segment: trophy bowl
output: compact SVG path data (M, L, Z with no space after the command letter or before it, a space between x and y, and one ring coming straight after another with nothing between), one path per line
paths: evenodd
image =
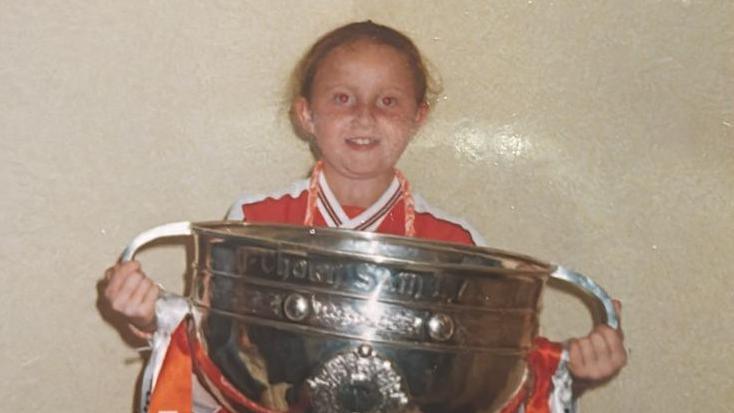
M581 275L529 257L493 249L348 230L220 221L216 222L167 224L138 235L122 255L129 260L142 245L160 237L190 235L195 242L188 300L193 308L188 337L192 345L194 371L218 402L233 411L258 411L320 413L382 413L403 412L444 413L495 412L518 391L528 373L526 356L538 331L538 315L542 290L549 277L560 278L597 298L606 311L606 322L616 328L616 317L609 297L593 281ZM216 381L226 383L224 391L217 387Z

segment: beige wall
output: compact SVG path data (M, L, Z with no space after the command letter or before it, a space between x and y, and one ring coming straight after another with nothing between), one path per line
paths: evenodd
M400 163L419 191L434 204L474 222L491 244L566 264L589 274L624 301L624 325L631 354L629 367L612 384L584 398L585 411L728 411L734 400L733 311L734 287L731 260L734 255L734 28L734 2L712 0L560 1L345 2L334 0L287 2L221 0L208 2L140 1L1 2L0 9L0 217L1 301L5 312L0 327L0 398L3 411L129 411L140 361L97 313L95 283L133 234L168 221L218 219L237 194L278 188L303 175L312 161L305 146L293 137L283 114L283 86L296 59L320 32L347 21L370 18L399 27L413 37L442 75L445 88L431 120ZM556 340L587 331L589 322L583 306L564 294L550 292L546 297L545 333ZM149 271L172 290L181 289L182 253L165 248L142 255Z

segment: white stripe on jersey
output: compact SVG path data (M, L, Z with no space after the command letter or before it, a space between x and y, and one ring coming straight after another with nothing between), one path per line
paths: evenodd
M400 199L401 189L400 184L397 178L393 178L392 182L379 198L369 207L353 218L349 218L329 186L323 172L319 177L320 196L317 202L317 208L329 227L334 227L372 231L376 230L395 205Z

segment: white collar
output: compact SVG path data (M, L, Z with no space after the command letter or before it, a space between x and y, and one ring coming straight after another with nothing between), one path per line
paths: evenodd
M403 191L398 179L394 177L390 184L383 194L379 197L377 201L357 216L350 219L343 209L330 188L323 173L320 173L318 179L319 190L318 192L317 207L320 213L329 227L334 227L352 229L367 231L375 231L383 221L388 214L402 197Z

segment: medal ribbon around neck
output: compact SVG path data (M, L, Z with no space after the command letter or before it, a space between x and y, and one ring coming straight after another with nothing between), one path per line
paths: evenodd
M366 209L365 212L370 211L369 216L359 223L350 222L339 205L334 206L335 199L323 176L323 161L318 161L313 169L309 183L306 213L304 220L304 226L313 226L315 213L318 208L328 226L348 228L358 230L375 230L396 204L402 199L404 203L405 217L404 236L415 236L415 206L408 181L400 171L395 168L395 177L397 185L393 182L386 192L382 195L376 204ZM330 203L329 199L334 200Z

